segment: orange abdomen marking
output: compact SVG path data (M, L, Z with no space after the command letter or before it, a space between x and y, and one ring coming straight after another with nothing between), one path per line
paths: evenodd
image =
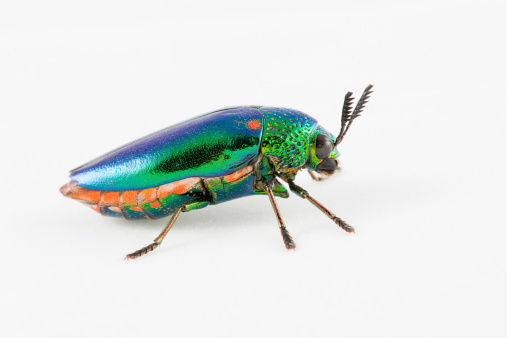
M103 191L95 190L79 187L75 181L71 181L60 188L60 192L65 196L82 202L94 210L104 215L121 216L127 219L136 218L154 218L153 213L167 214L167 211L164 213L164 203L160 201L172 195L183 195L193 189L202 190L201 184L202 178L198 177L192 177L150 188L138 190L118 191ZM222 177L223 182L228 183L236 181L250 174L253 170L253 166L248 166L237 171Z

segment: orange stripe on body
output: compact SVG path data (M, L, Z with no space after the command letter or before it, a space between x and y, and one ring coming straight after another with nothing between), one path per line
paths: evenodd
M101 192L100 191L92 190L80 187L76 187L75 192L71 195L68 197L79 200L95 204L98 204L100 200L101 196Z
M108 192L103 192L99 204L99 206L118 206L119 204L119 192L115 191L106 191Z
M120 207L127 206L137 206L137 196L139 192L138 190L132 190L128 191L125 191L121 193L119 204Z
M247 175L253 171L253 166L248 166L231 174L227 175L223 177L223 181L227 182L227 183L235 181Z
M130 207L130 209L135 211L144 212L139 206L149 203L151 208L160 208L161 204L158 199L164 198L170 195L181 195L188 192L202 180L198 177L191 177L174 182L169 183L156 187L139 190L117 191L105 191L93 190L77 186L77 182L72 180L60 188L60 191L64 196L88 203L93 210L100 212L99 207L108 206L114 211L121 212L121 207ZM223 177L223 182L228 183L236 181L252 173L254 169L251 165Z
M161 199L170 195L176 194L180 195L184 193L189 191L194 185L198 183L202 179L195 177L189 178L170 183L162 185L158 188L157 198Z
M150 202L156 201L157 199L157 193L158 187L154 187L156 188L150 188L141 190L138 195L137 198L137 204L140 205Z

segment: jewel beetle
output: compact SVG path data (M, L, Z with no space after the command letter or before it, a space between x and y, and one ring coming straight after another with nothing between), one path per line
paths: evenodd
M69 182L59 189L64 196L80 201L102 215L120 217L127 219L155 219L172 215L169 222L153 243L126 256L128 260L144 255L159 246L181 213L242 197L259 194L268 196L276 216L286 249L295 249L295 243L287 230L274 196L288 198L288 192L278 179L287 183L290 190L300 197L309 201L347 232L354 232L353 228L326 208L301 187L295 184L294 179L300 170L307 169L314 180L321 180L335 173L338 167L338 152L336 147L343 139L354 119L360 115L372 91L373 85L368 85L352 111L353 98L351 91L346 94L342 111L340 131L336 137L319 125L314 118L298 110L274 107L254 106L241 106L222 109L196 117L153 133L109 152L71 171Z

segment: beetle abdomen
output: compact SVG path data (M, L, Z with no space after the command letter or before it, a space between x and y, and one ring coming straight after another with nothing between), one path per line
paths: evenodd
M207 199L213 203L217 203L257 193L253 187L253 167L251 165L225 176L209 178L192 177L150 188L136 190L118 191L104 191L90 189L78 186L76 181L71 181L60 188L60 191L64 196L78 200L89 207L105 216L122 217L126 219L141 219L145 218L154 219L164 217L172 213L183 204L197 199Z
M181 205L192 200L201 198L203 190L202 182L200 178L192 177L156 187L138 190L116 191L103 191L84 188L76 185L76 181L71 181L60 188L60 191L64 196L78 200L92 209L106 216L121 217L128 219L141 219L145 218L154 219L160 218L168 215L172 213Z

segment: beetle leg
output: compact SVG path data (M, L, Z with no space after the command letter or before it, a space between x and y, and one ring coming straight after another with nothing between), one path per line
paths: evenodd
M147 253L152 251L160 245L167 234L175 222L178 217L184 206L180 206L172 216L170 220L158 237L153 241L155 242L134 252L127 255L126 255L125 259L134 259L143 255L147 254Z
M328 179L332 176L331 175L321 174L318 175L314 172L310 170L308 170L308 172L314 181L323 181ZM339 166L336 170L336 171L340 171L341 169Z
M280 212L271 188L268 184L264 184L264 187L267 192L272 206L276 216L284 243L287 249L295 249L295 244L284 224L284 222Z
M180 213L202 208L210 204L208 201L194 201L181 206L175 211L167 225L164 228L160 234L154 241L155 242L151 244L130 254L126 255L125 259L134 259L146 254L152 251L160 245L167 234L171 228L174 224Z
M313 180L316 181L321 181L326 179L328 177L318 176L310 170L308 170L308 172Z
M343 229L348 232L355 232L354 228L348 224L343 220L335 215L321 204L308 194L308 192L301 187L295 184L293 179L289 179L288 182L290 190L292 191L304 199L306 199L320 210L327 216Z

